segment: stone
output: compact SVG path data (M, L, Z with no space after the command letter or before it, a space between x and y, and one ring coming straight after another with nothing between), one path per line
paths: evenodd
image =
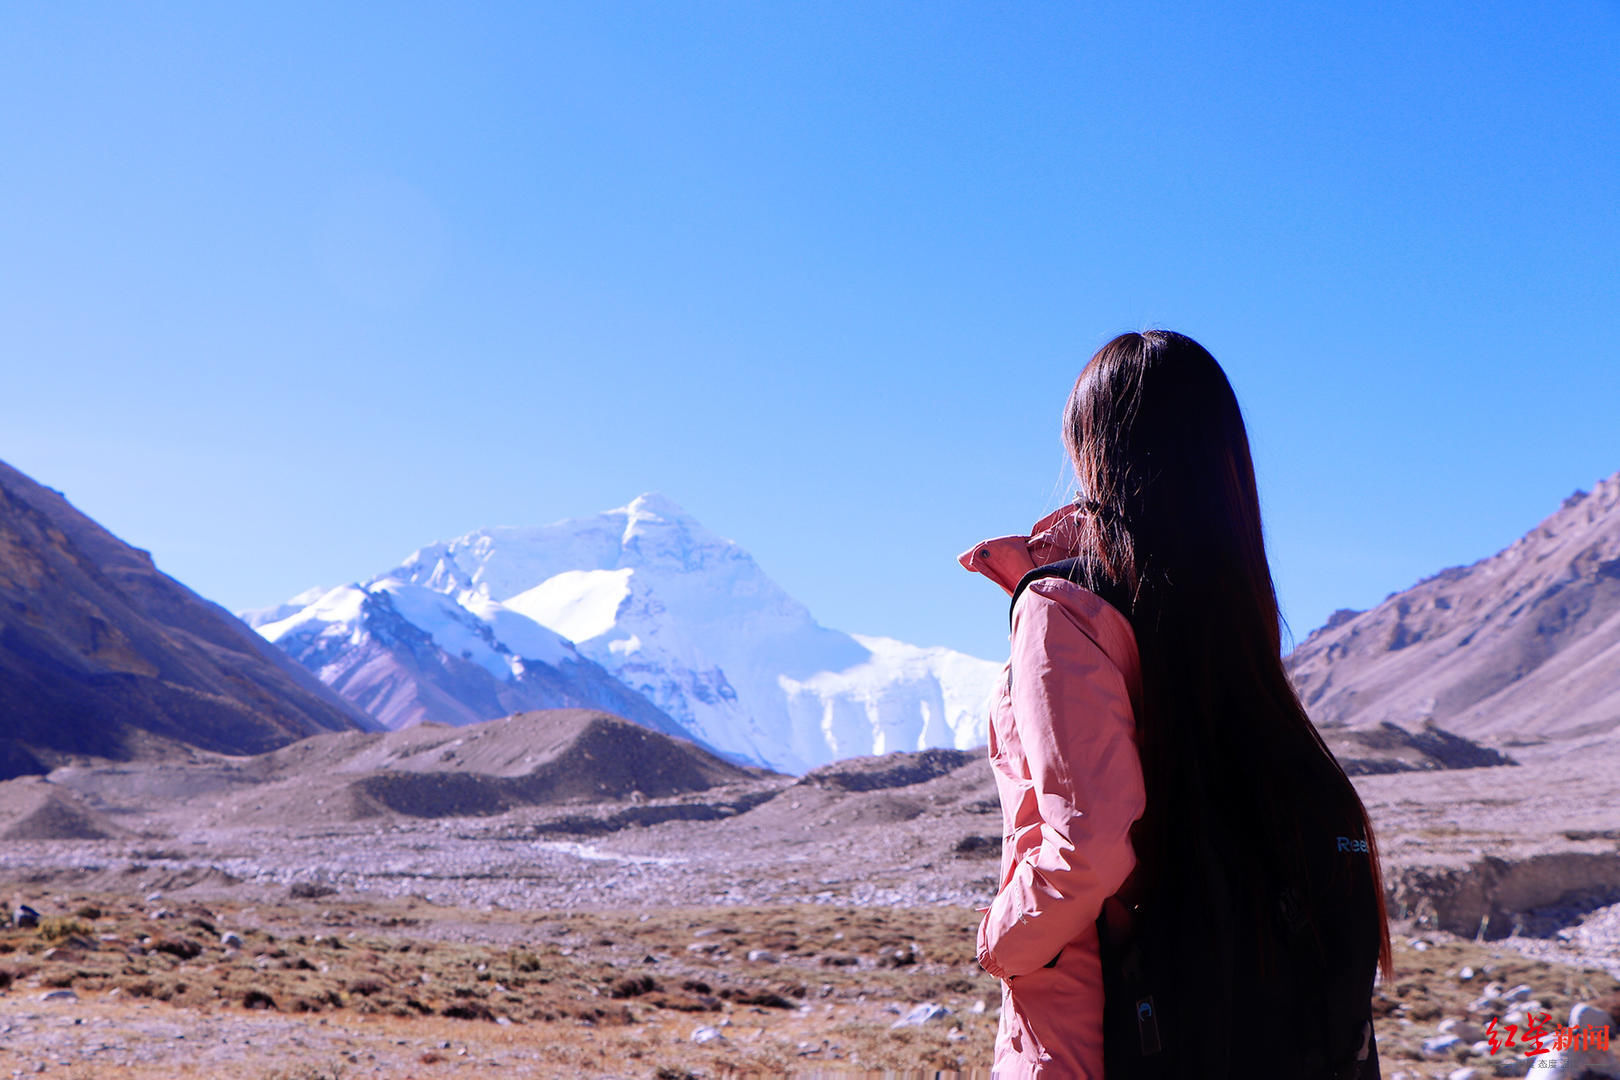
M221 946L225 948L230 948L239 949L243 947L243 939L237 934L231 931L227 931L221 934L220 941Z
M710 1026L701 1026L694 1030L690 1038L692 1042L699 1044L707 1044L724 1040L724 1036L718 1028Z
M1455 1070L1448 1074L1447 1080L1483 1080L1486 1075L1480 1068L1471 1067L1464 1067Z
M1442 1034L1425 1039L1422 1044L1422 1053L1427 1057L1449 1057L1454 1047L1462 1044L1462 1040L1454 1034Z
M1531 987L1527 984L1519 984L1500 995L1506 1002L1521 1002L1528 1001L1531 997L1533 992Z
M778 962L778 957L776 953L768 949L752 949L747 954L747 958L749 962L758 963L774 963Z
M1570 1011L1570 1026L1578 1026L1609 1027L1611 1040L1620 1045L1620 1039L1616 1038L1620 1033L1614 1030L1614 1021L1608 1012L1594 1005L1587 1003L1578 1003Z
M951 1010L945 1006L934 1002L925 1002L915 1006L898 1020L891 1024L891 1029L912 1026L921 1026L934 1021L943 1019L951 1015Z
M16 909L14 915L14 924L20 928L30 928L39 926L40 914L34 909L27 905L19 905Z
M1441 1021L1437 1028L1440 1034L1455 1034L1462 1040L1471 1044L1487 1038L1483 1028L1478 1024L1466 1019L1451 1018Z
M1471 981L1475 976L1475 970L1470 966L1464 966L1459 971L1457 976L1459 980L1464 982Z
M79 1001L78 995L70 989L57 989L40 994L39 1000L43 1002L70 1003Z

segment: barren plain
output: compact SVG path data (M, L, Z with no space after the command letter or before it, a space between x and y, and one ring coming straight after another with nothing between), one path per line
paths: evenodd
M193 752L186 759L70 766L0 785L0 894L40 912L41 924L0 929L0 1076L314 1078L473 1076L707 1077L801 1075L988 1075L1000 989L973 961L974 907L991 899L1000 840L995 792L982 751L937 750L847 761L795 778L744 769L692 777L665 748L625 747L575 715L569 736L548 744L523 722L318 737L254 759ZM1572 753L1532 747L1511 766L1408 771L1356 778L1378 830L1398 933L1396 980L1381 987L1379 1033L1385 1076L1505 1075L1530 1063L1442 1033L1534 1001L1562 1021L1578 1001L1614 1007L1620 978L1620 764L1601 740ZM579 791L562 801L525 800L523 780L560 762Z

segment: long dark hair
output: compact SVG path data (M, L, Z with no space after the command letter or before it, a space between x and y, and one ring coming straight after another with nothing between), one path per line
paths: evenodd
M1374 893L1355 900L1377 908L1377 964L1387 981L1393 970L1377 845L1363 803L1309 719L1282 665L1279 610L1266 552L1251 452L1239 404L1223 370L1207 350L1185 335L1156 330L1119 335L1100 349L1082 371L1064 408L1063 433L1087 509L1080 554L1087 584L1126 614L1135 630L1143 671L1143 703L1136 723L1147 797L1145 814L1133 831L1141 892L1170 923L1185 930L1176 961L1196 977L1204 1046L1218 1060L1233 1048L1233 1028L1255 1030L1263 1053L1272 1017L1232 1015L1240 987L1264 983L1267 957L1259 957L1259 976L1236 942L1266 940L1257 930L1275 911L1277 891L1306 879L1306 842L1325 827L1366 838L1369 874L1355 886Z

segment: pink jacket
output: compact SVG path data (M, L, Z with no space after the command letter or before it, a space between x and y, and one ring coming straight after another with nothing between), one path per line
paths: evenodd
M1133 720L1141 699L1140 670L1134 634L1125 615L1088 590L1061 578L1041 578L1026 588L1013 613L1008 674L991 708L988 751L1003 808L1003 844L999 890L990 907L982 910L977 946L980 965L1001 980L1002 1002L992 1077L1103 1078L1103 988L1095 922L1105 899L1119 889L1136 864L1128 830L1146 806ZM1042 518L1028 535L987 540L959 557L963 567L984 574L1010 594L1026 571L1076 553L1075 505Z

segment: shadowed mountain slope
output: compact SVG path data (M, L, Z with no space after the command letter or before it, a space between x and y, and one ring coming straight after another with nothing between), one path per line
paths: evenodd
M60 755L87 754L119 759L135 756L146 744L171 740L225 753L258 753L320 731L372 727L372 722L222 608L203 599L157 569L148 553L127 545L72 507L62 495L0 462L0 778L41 771Z

